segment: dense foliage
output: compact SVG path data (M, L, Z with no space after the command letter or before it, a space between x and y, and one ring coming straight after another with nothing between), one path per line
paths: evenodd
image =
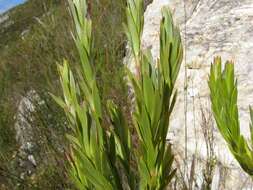
M141 40L143 28L144 17L144 2L141 0L128 0L126 9L127 21L125 28L126 32L131 48L136 69L136 75L127 70L128 77L134 90L135 107L134 112L131 117L137 132L138 141L138 145L137 149L134 148L129 127L123 114L120 108L115 105L112 101L108 101L107 108L111 122L111 126L104 126L100 94L97 85L92 58L92 23L87 14L87 5L85 0L70 0L69 3L73 18L75 27L75 31L74 40L80 56L80 66L75 78L66 60L62 66L58 65L64 97L63 100L53 95L54 99L64 110L69 121L72 132L68 136L71 143L71 152L68 157L71 168L70 173L73 181L78 189L124 189L127 187L131 189L148 189L161 190L166 188L175 174L175 170L172 170L173 156L171 151L171 147L166 140L169 124L170 116L176 101L176 94L174 91L175 82L178 74L182 59L182 48L179 30L173 25L173 21L170 13L167 8L163 10L163 17L161 23L161 29L160 42L161 48L160 61L155 65L149 50L143 51L141 47Z

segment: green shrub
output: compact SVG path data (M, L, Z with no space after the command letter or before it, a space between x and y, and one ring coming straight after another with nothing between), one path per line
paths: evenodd
M241 134L240 127L238 112L237 99L238 94L237 85L237 81L234 75L234 66L233 62L229 61L226 62L224 70L222 72L222 68L221 57L216 57L211 67L209 82L209 86L211 94L212 109L216 122L218 128L223 137L227 143L230 150L233 155L245 172L252 176L253 174L253 146L252 148L253 140L253 111L250 107L251 124L250 125L251 139L249 143Z
M176 101L176 93L174 90L175 83L180 67L182 59L182 47L180 35L178 28L174 27L172 17L170 13L167 9L163 9L162 14L160 41L160 59L156 67L149 50L145 51L141 50L141 42L144 20L144 5L143 0L128 0L126 12L127 18L127 22L125 26L126 33L130 44L136 67L137 75L127 71L128 76L134 90L135 100L135 108L132 118L137 133L138 141L138 149L134 148L128 124L120 108L115 105L112 101L108 101L107 106L107 112L110 116L111 126L105 126L103 122L104 112L101 105L101 100L97 84L93 65L92 44L92 25L91 21L87 16L87 6L85 0L70 0L69 3L74 22L75 30L74 40L80 56L80 68L75 76L69 66L68 62L64 60L64 64L58 66L64 98L62 99L52 95L55 100L65 111L72 133L67 135L71 145L71 151L68 157L70 165L70 174L71 178L78 189L146 189L161 190L166 188L175 174L175 170L172 169L173 157L171 150L171 146L167 143L166 138L169 126L169 122L170 116Z

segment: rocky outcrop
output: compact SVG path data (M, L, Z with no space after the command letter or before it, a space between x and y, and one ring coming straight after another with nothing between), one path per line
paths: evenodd
M6 28L12 24L13 24L13 23L12 19L11 21L8 14L6 13L4 14L0 14L0 31Z
M195 152L200 160L206 160L208 156L208 152L203 131L204 115L202 114L204 109L205 114L210 112L209 92L207 83L210 66L214 56L220 55L224 61L228 59L235 62L236 75L238 79L239 97L239 105L241 128L244 135L249 136L249 115L248 106L253 103L253 64L253 0L187 0L183 1L179 0L154 0L152 4L148 6L145 15L145 21L143 37L144 48L151 48L153 56L157 58L159 53L159 27L161 16L161 7L166 6L170 7L174 15L175 20L181 29L183 41L186 47L185 60L183 64L179 75L177 87L179 91L178 101L172 118L170 134L168 134L168 138L172 139L173 144L178 155L183 155L184 149L187 148L188 156L188 160ZM230 153L216 128L212 130L214 147L213 149L218 161L219 165L223 167L227 169L226 183L221 184L222 176L221 167L215 169L215 175L212 186L213 189L228 189L235 190L252 187L250 181L247 176L242 171ZM185 119L187 124L187 145L185 142ZM187 90L183 87L187 84ZM180 157L185 160L184 156Z
M64 151L66 147L64 135L67 124L64 118L58 117L57 112L51 104L52 100L48 94L39 93L35 90L31 90L21 97L17 107L17 111L15 117L15 122L14 126L18 148L14 153L12 157L12 161L8 164L10 172L14 174L18 177L18 183L14 184L17 189L21 189L24 185L24 189L38 183L38 184L42 184L41 180L47 180L42 183L50 184L49 180L54 180L53 175L64 177L65 168L64 167ZM52 185L59 183L60 187L60 182L56 180Z
M23 97L19 103L15 120L16 120L14 127L16 132L16 140L19 145L19 148L17 152L17 155L15 155L15 160L18 170L21 179L25 179L26 177L31 175L35 172L37 164L37 162L34 155L38 154L38 149L36 141L39 139L35 136L34 130L35 131L36 130L36 126L32 125L34 119L35 107L35 102L39 104L43 104L38 95L34 90L31 90Z
M0 14L0 24L8 20L9 18L10 17L6 14Z

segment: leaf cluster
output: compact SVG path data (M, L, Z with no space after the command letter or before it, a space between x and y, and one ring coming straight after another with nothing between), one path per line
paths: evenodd
M238 111L237 100L238 94L237 85L237 81L234 74L234 66L233 62L229 61L225 62L225 67L222 71L222 62L220 57L216 57L211 67L209 79L209 83L210 93L212 105L212 110L219 130L226 142L231 152L235 158L239 163L245 172L252 176L253 174L253 125L253 111L250 107L251 124L250 125L251 138L250 141L247 141L240 131L240 125Z
M138 158L138 166L141 180L140 183L140 189L152 189L156 190L161 189L165 189L173 177L176 170L172 169L173 157L170 144L166 141L169 125L170 116L175 105L177 93L173 91L182 59L182 47L180 35L178 28L174 27L172 17L168 9L162 9L162 18L160 26L160 59L156 64L153 60L150 50L143 51L142 49L138 49L139 54L135 58L136 67L140 67L139 73L135 76L129 70L128 73L129 78L134 89L135 97L135 111L133 117L134 124L140 141L140 149ZM134 55L135 50L133 47L132 51ZM130 35L135 33L130 31Z

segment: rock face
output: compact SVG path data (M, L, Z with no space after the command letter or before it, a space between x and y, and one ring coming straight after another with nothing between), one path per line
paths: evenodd
M9 26L14 23L11 19L10 21L9 15L7 13L1 14L0 15L0 33L2 29L3 30Z
M38 102L39 103L43 103L40 99L37 93L33 90L31 90L23 97L19 103L18 109L17 111L15 127L16 135L16 140L20 147L17 153L16 157L17 159L13 162L18 162L18 166L21 179L25 179L27 176L32 174L36 169L37 163L34 156L38 152L38 148L36 142L36 138L33 131L36 126L33 126L32 123L34 118L35 106L37 105L33 105Z
M0 24L4 22L9 19L9 16L6 14L2 14L4 15L0 14Z
M236 75L238 79L239 99L238 103L240 115L241 129L243 134L248 137L249 135L249 115L248 106L253 103L253 64L253 0L187 0L183 1L179 0L155 0L147 8L145 15L145 21L143 37L144 48L151 48L153 56L157 58L159 54L159 27L161 16L161 7L166 6L170 7L174 15L175 20L181 29L183 41L186 47L186 63L182 64L177 87L179 91L179 95L176 107L172 118L170 134L167 135L173 141L176 152L182 156L186 147L188 154L188 160L195 152L200 160L206 160L209 154L203 131L203 125L205 125L205 116L210 113L210 109L209 92L207 84L209 69L214 56L220 55L224 61L232 59L235 63ZM247 177L240 168L228 150L224 141L215 127L212 131L214 144L213 151L218 161L219 165L226 169L229 175L224 178L228 179L221 185L222 177L221 167L217 167L212 185L212 189L229 189L233 190L244 189L249 189L251 186ZM185 118L187 121L187 146L185 146ZM185 81L187 81L187 90L184 90ZM183 114L187 111L187 117ZM211 121L208 125L212 125Z

